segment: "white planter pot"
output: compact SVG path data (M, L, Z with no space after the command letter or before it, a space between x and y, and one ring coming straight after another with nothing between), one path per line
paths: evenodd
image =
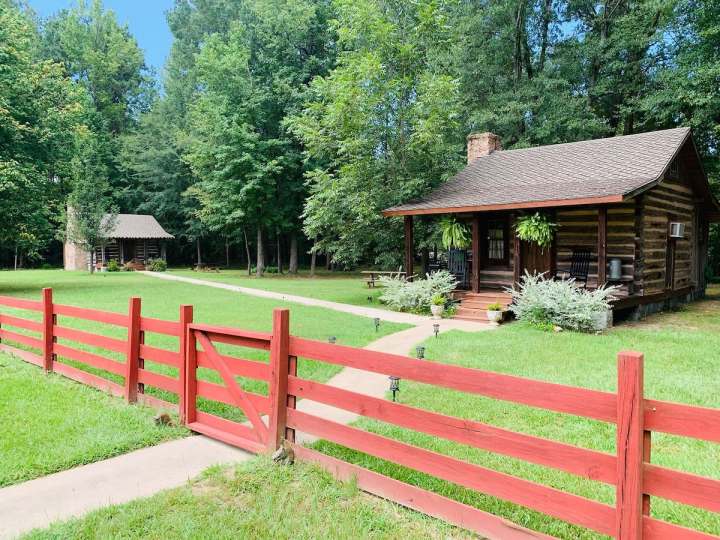
M487 310L486 312L487 318L490 322L498 324L502 321L503 316L503 312L501 311L493 311Z
M440 305L432 305L430 306L433 319L441 319L441 317L444 311L444 306Z
M612 326L613 322L613 313L611 309L607 311L595 314L594 321L594 331L603 331Z

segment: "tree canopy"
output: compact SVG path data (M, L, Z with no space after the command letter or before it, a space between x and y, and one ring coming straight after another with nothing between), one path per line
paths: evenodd
M415 0L177 0L166 16L175 41L160 77L149 69L133 34L98 0L87 0L40 21L20 1L0 0L0 257L52 255L65 228L61 216L69 201L97 202L105 209L154 214L176 238L175 262L227 257L232 247L249 267L292 266L309 251L326 254L337 266L398 265L403 237L399 220L381 218L381 209L428 192L462 167L467 133L488 130L500 135L504 148L517 148L691 125L712 183L718 186L720 134L720 2L716 0ZM415 233L422 247L438 240L437 229L420 222ZM94 191L102 195L94 201L84 195ZM715 230L713 250L720 258Z

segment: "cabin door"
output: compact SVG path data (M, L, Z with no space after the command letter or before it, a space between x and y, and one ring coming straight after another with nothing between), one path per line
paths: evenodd
M521 267L531 274L550 273L552 266L552 247L545 247L544 250L534 243L522 241L520 243L520 255Z

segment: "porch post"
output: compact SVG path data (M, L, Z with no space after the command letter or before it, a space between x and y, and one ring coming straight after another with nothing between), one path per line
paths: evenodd
M472 227L472 242L471 246L472 252L472 278L471 287L473 292L476 293L480 291L480 269L481 263L480 248L481 242L480 237L481 233L480 224L480 216L477 214L473 216Z
M414 272L413 268L414 258L414 249L413 226L413 219L412 215L404 215L405 245L405 270L407 279L410 280Z
M124 251L124 247L125 241L124 239L120 239L118 240L119 244L119 248L120 262L123 266L125 264Z
M598 210L598 243L597 247L598 255L598 282L597 286L600 287L606 283L607 249L607 207L600 207Z

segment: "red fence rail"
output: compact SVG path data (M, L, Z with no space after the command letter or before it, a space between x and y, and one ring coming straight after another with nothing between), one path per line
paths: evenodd
M443 480L503 499L617 539L715 539L719 537L666 522L650 516L651 495L714 512L720 512L720 481L650 464L651 433L655 431L720 443L720 410L645 399L643 395L643 355L629 351L618 354L618 393L601 392L304 339L290 335L288 310L275 310L271 334L193 323L192 306L181 306L178 322L141 316L141 299L131 298L127 315L52 303L52 290L44 289L41 302L0 296L0 305L41 314L40 321L0 313L0 348L48 370L120 396L129 402L140 401L156 407L177 407L183 421L193 430L255 452L274 451L284 438L294 442L297 430L433 476ZM297 377L297 357L359 369L556 412L580 416L616 425L616 454L610 454L420 409ZM333 421L298 409L298 399L321 403L379 421L615 486L615 505L609 505ZM297 457L320 464L340 478L355 477L362 489L493 538L542 538L546 537L477 509L296 444ZM126 329L125 340L58 325L57 316L79 318ZM197 409L198 397L240 408L249 422L236 422ZM217 350L216 343L269 351L269 364L225 354ZM177 337L178 350L168 350L144 344L147 332ZM59 342L59 338L125 355L124 363ZM268 382L268 396L247 391L237 382L240 377ZM66 364L64 357L123 378L123 384ZM178 395L179 406L144 393L145 384ZM177 378L145 370L145 360L177 368ZM223 384L197 379L197 368L215 370ZM31 349L21 350L7 341Z

